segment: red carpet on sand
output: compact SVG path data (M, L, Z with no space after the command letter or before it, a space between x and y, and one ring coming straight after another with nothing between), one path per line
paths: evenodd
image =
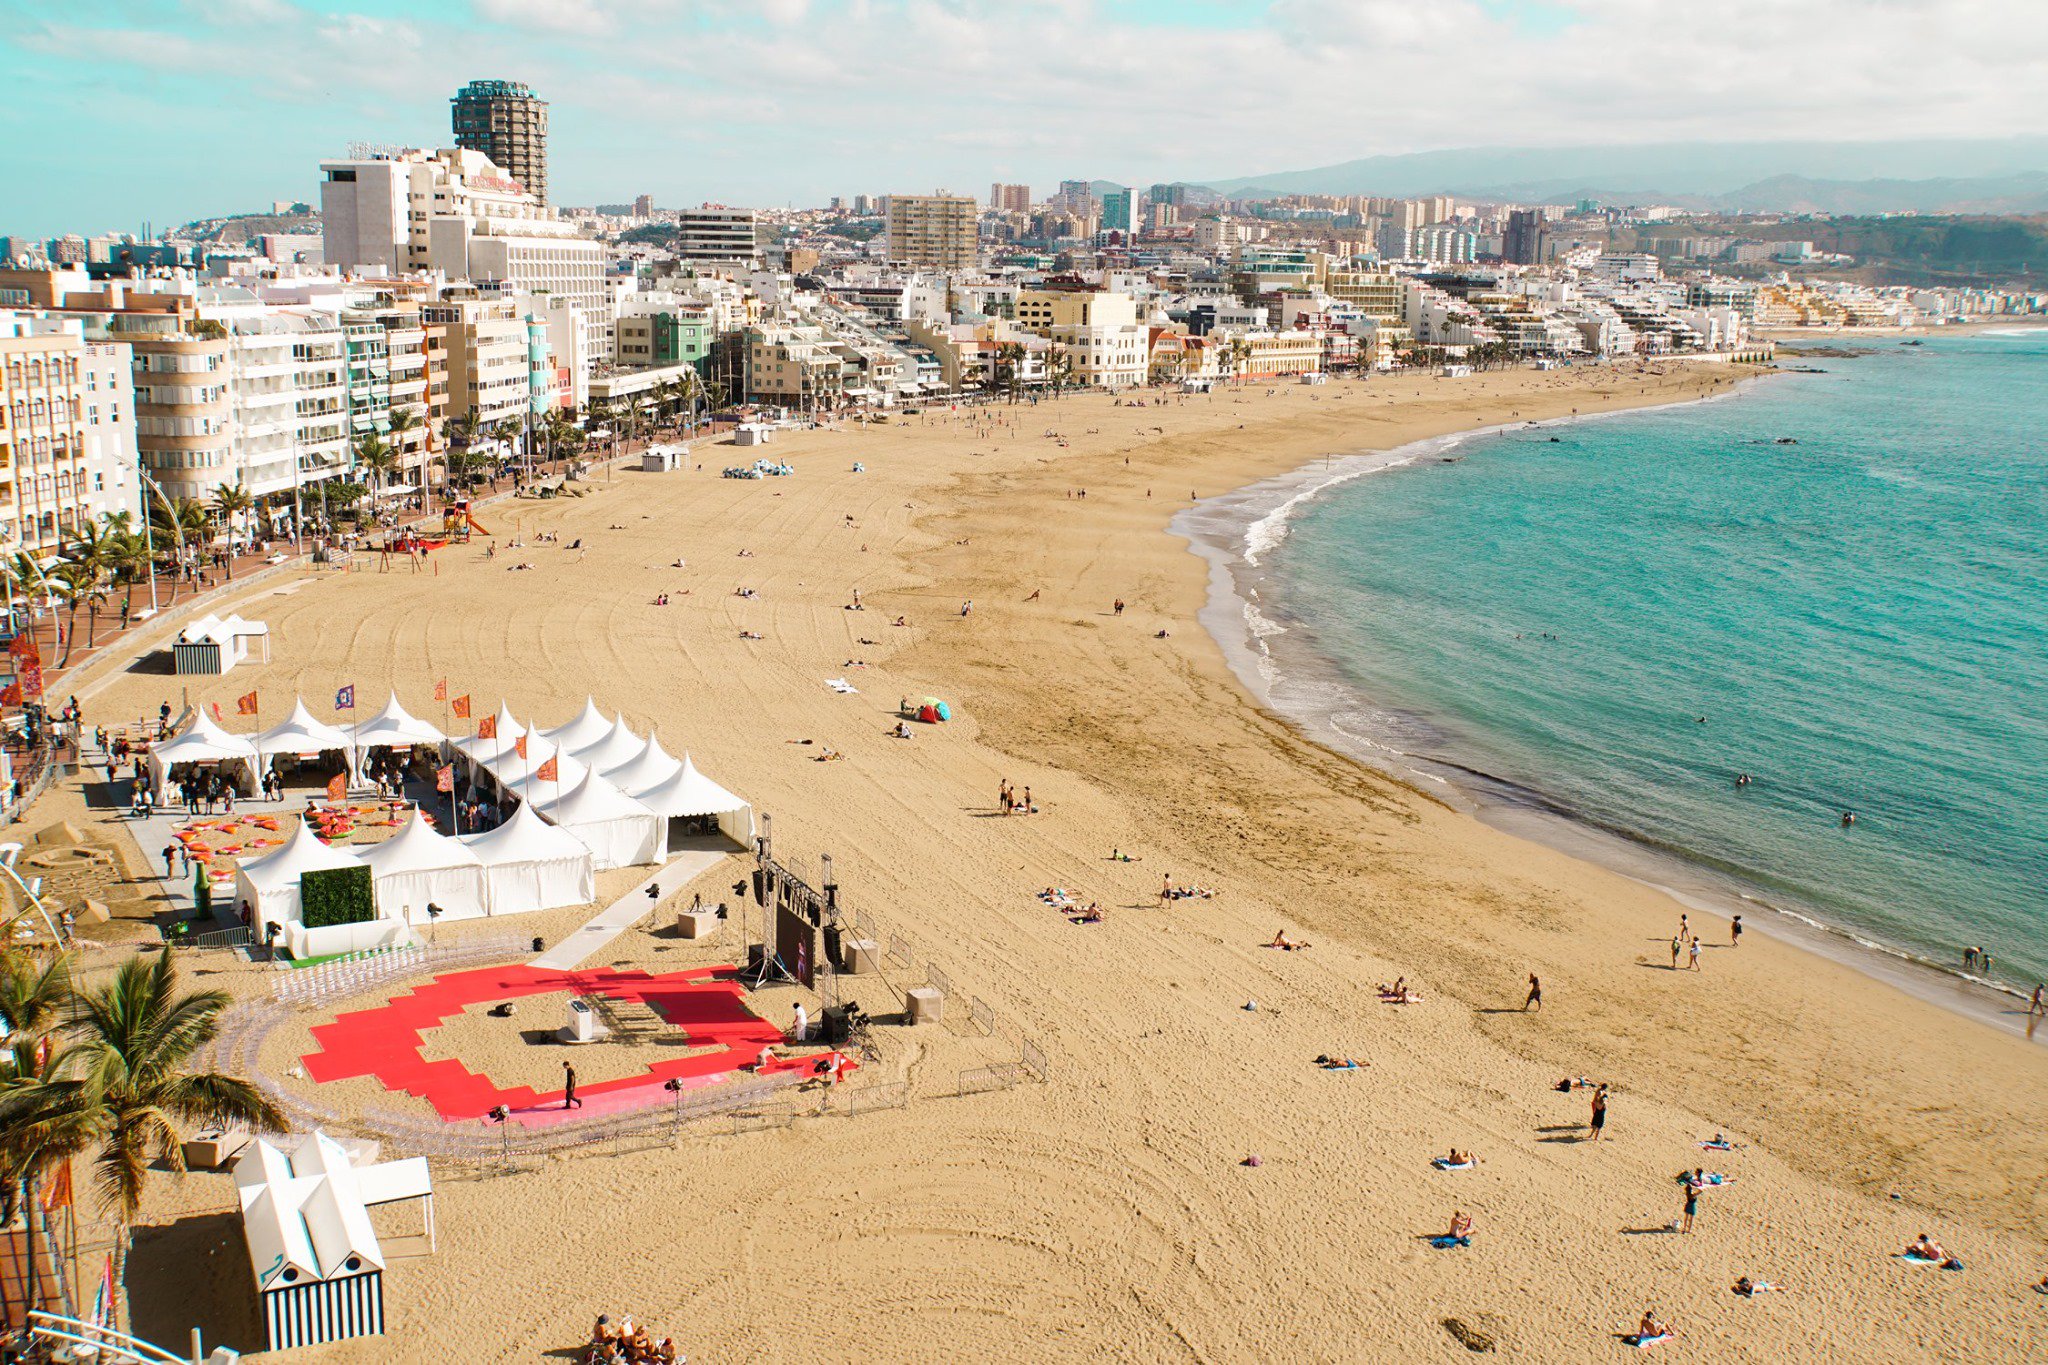
M476 1119L502 1104L514 1112L561 1108L563 1091L539 1092L525 1086L504 1089L454 1060L428 1061L422 1054L423 1034L473 1005L561 991L646 1004L696 1046L716 1045L709 1053L653 1063L641 1074L578 1086L579 1100L653 1088L668 1080L698 1081L751 1064L763 1046L782 1042L783 1031L748 1010L734 968L727 966L657 977L642 971L561 971L515 964L442 975L377 1007L346 1012L310 1031L321 1049L303 1058L307 1073L318 1083L368 1075L388 1088L428 1100L444 1120Z

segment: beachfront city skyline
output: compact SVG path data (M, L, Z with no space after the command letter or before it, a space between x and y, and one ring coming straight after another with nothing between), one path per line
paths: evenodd
M0 1354L85 1342L105 1361L486 1361L1359 1359L1471 1352L1562 1363L1640 1349L1714 1359L1975 1360L2043 1353L2048 1095L2039 702L2048 140L2035 100L2048 28L2020 5L1726 5L1704 17L1624 0L684 4L638 0L214 1L22 14L0 45L0 165L18 187L0 218Z

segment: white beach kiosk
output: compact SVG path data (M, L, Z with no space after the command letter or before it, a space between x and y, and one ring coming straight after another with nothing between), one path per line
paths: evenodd
M296 959L392 946L411 940L410 930L379 904L375 918L353 923L308 927L304 923L300 881L306 873L365 866L361 857L325 844L302 819L284 845L262 858L240 863L236 869L234 893L238 907L245 902L251 909L250 928L258 944L271 941L267 925L278 924L277 941L282 942Z
M572 834L547 823L529 803L521 802L511 817L499 828L461 838L483 865L490 915L497 916L589 903L595 899L592 852Z
M390 839L363 849L358 860L370 869L379 912L416 926L430 922L427 908L430 903L441 909L441 917L450 921L482 917L488 913L486 873L479 855L457 839L439 833L415 810L405 825Z
M215 764L235 777L237 788L246 795L256 792L256 770L260 760L258 748L249 738L228 732L202 711L189 711L187 719L172 737L153 745L148 756L152 787L158 801L163 802L173 769L184 765Z
M261 640L262 663L270 662L269 631L267 623L250 621L232 614L224 617L208 614L187 623L173 640L171 647L174 672L180 675L205 674L225 674L250 656L250 640Z
M430 1171L425 1157L356 1165L340 1144L317 1129L289 1153L265 1138L252 1143L233 1167L246 1239L265 1323L268 1349L272 1352L385 1332L382 1276L387 1259L368 1213L371 1207L408 1200L424 1201L424 1228L430 1251L436 1243Z

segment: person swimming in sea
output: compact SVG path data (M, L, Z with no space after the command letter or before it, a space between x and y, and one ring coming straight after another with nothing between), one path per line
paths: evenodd
M1852 826L1856 820L1856 814L1852 811L1843 811L1840 824L1844 827Z

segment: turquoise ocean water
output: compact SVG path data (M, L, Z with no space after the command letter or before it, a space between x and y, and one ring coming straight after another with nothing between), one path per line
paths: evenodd
M1683 858L1719 883L1937 963L1956 965L1963 945L1981 945L1997 957L1993 977L2022 985L2048 976L2048 330L1841 342L1854 358L1780 356L1827 372L1773 377L1726 400L1482 436L1421 452L1410 464L1329 488L1296 509L1289 534L1264 557L1260 610L1342 681L1353 702L1328 708L1341 729L1456 772L1492 798L1560 813Z

